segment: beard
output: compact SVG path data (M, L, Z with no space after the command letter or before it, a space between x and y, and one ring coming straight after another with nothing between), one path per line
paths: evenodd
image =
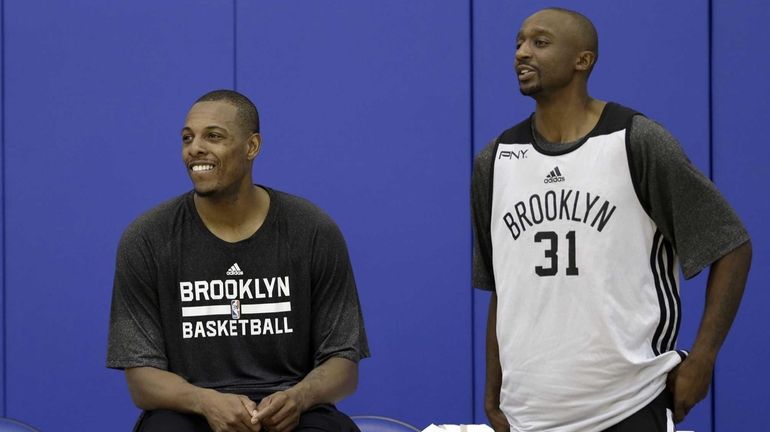
M195 194L201 197L209 197L215 195L216 191L212 189L210 190L203 190L196 188L194 188Z
M541 92L542 90L542 86L539 82L537 84L527 87L520 86L519 90L522 95L527 96L534 96Z
M520 82L519 89L521 94L525 96L533 96L538 94L543 90L542 81L539 73L532 79L528 80L530 82L524 83Z

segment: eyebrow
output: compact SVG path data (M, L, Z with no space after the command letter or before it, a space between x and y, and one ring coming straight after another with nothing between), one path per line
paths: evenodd
M217 129L226 132L229 130L224 127L215 125L211 125L203 128L204 132L206 130L210 130ZM182 128L181 133L184 133L185 131L189 131L192 132L192 128L186 126Z
M533 34L534 36L543 35L549 36L551 37L555 37L554 33L544 28L540 27L534 27L529 33ZM522 38L524 33L520 30L517 34L517 39Z

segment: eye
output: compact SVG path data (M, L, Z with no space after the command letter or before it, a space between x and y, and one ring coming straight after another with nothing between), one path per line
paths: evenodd
M184 144L188 144L192 142L193 138L194 137L190 134L183 134L182 137L182 141Z
M534 45L541 48L546 46L550 43L546 40L542 39L537 39L534 41Z
M216 132L210 132L206 135L207 137L207 139L214 141L221 140L223 137L224 136Z

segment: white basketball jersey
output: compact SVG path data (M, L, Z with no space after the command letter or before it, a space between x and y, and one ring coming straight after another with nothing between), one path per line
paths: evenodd
M531 122L526 121L500 136L494 156L491 225L494 276L498 298L497 332L503 376L500 405L514 431L598 431L615 424L649 403L664 389L666 373L682 360L675 347L680 317L678 263L670 243L664 239L640 203L630 173L626 145L626 129L634 112L610 103L597 126L581 144L562 154L548 154L533 144Z

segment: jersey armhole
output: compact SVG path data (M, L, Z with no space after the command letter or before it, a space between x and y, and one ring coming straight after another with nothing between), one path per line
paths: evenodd
M649 200L645 199L641 186L643 178L643 173L636 166L634 162L634 157L638 157L632 148L631 138L634 119L638 116L645 117L640 113L636 113L629 117L626 127L625 134L625 141L627 161L633 187L638 200L648 217L652 218ZM638 143L636 145L639 150L642 146Z

